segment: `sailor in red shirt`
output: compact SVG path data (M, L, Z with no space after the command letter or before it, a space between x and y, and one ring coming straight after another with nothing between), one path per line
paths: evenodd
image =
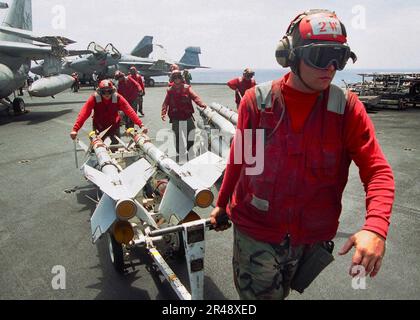
M217 206L210 215L212 223L216 225L216 218L227 212L234 225L234 252L233 262L235 285L241 299L284 299L292 288L301 293L332 259L333 240L337 231L342 207L341 200L348 178L351 161L357 165L366 194L366 210L365 221L360 231L352 235L338 253L344 255L355 247L350 274L354 276L362 269L373 278L381 268L394 197L394 182L392 170L385 157L375 136L374 127L363 105L356 95L331 84L336 71L344 68L349 58L357 59L347 44L345 28L335 14L326 10L311 10L296 17L289 26L286 36L280 41L276 53L278 63L284 67L290 66L292 72L277 80L256 86L254 90L248 90L240 104L237 131L230 152L230 157L217 201ZM251 130L252 141L246 141L246 130ZM254 163L246 157L251 153L256 155Z
M76 121L70 134L70 136L73 140L77 137L77 133L94 110L93 119L93 129L101 132L111 126L105 136L119 135L120 120L119 111L123 112L137 125L141 128L143 128L143 132L147 133L147 130L132 108L125 99L121 95L117 93L112 81L108 80L102 80L99 84L98 88L95 93L90 96L80 111Z
M202 108L207 108L206 104L202 102L200 98L192 89L190 85L185 85L183 77L179 70L174 70L171 74L170 80L173 84L167 89L167 93L164 101L162 105L161 117L164 122L166 118L166 114L168 114L176 140L175 143L178 161L186 160L185 156L193 145L195 140L189 135L195 129L195 125L193 117L194 110L192 102L193 101ZM185 145L180 143L186 141L188 145Z
M138 98L139 94L142 90L140 85L133 79L125 76L125 74L118 70L115 74L114 78L118 81L117 88L118 86L118 93L124 97L131 106L137 115L138 107ZM124 117L125 124L127 129L133 126L133 123L129 117L125 116Z
M145 88L144 83L142 77L137 70L136 67L132 66L129 70L130 74L129 73L128 77L133 79L134 80L140 85L141 89L139 92L137 99L139 113L143 116L144 116L143 107L143 97L145 94Z
M255 74L250 68L246 68L243 73L242 77L232 79L226 84L233 90L235 90L235 101L238 109L240 102L246 91L247 90L255 86L256 84L255 80L253 78Z

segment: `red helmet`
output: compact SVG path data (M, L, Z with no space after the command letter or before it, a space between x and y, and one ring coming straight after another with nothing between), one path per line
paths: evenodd
M347 34L344 24L340 21L335 13L328 10L318 9L313 9L298 15L290 24L285 35L276 48L276 58L278 63L284 67L290 66L292 71L296 73L300 59L303 59L306 63L312 67L323 69L327 68L331 63L335 64L337 70L342 70L350 57L355 62L357 58L350 48L347 44Z
M117 90L116 89L112 81L110 80L101 80L98 86L97 93L102 95L105 92L109 92L113 93Z
M125 74L119 70L118 70L115 72L114 79L118 80L119 79L125 77Z
M137 72L137 70L135 66L133 66L129 68L130 73L132 71Z
M171 72L170 79L171 82L175 82L173 81L177 78L181 78L179 79L184 80L183 76L180 70L175 70Z
M177 64L173 64L170 66L170 71L173 72L171 71L179 70L179 66Z

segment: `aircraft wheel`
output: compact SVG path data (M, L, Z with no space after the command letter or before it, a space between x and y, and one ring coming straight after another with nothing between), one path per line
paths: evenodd
M147 80L148 86L150 87L154 87L155 85L155 81L154 80L150 78L150 79Z
M21 114L25 113L26 109L25 107L25 103L23 99L21 98L15 98L13 101L12 106L13 104L13 110L15 114Z
M111 261L115 269L118 273L123 274L125 270L124 257L123 252L123 248L121 244L117 242L112 234L108 232L107 236L108 242L109 253Z

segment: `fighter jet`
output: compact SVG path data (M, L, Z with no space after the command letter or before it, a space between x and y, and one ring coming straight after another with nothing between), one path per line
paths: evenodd
M59 71L62 57L71 54L87 53L87 51L82 51L73 52L65 50L65 46L75 42L67 38L56 36L51 36L39 37L32 34L32 5L31 0L12 0L10 8L4 21L0 29L0 102L9 108L13 108L14 112L17 114L25 112L25 104L22 98L16 98L12 101L8 98L14 91L23 86L28 77L31 60L44 58L45 62L44 69L45 78L40 79L34 82L28 91L30 95L43 97L52 96L66 89L70 88L74 80L71 76L60 74ZM8 4L2 2L0 8L7 8ZM42 44L36 44L32 42L34 41Z
M166 56L153 58L149 57L154 48L158 47L164 50L162 46L158 44L153 44L153 36L145 36L131 52L130 54L121 54L111 42L104 49L94 42L87 48L95 53L88 55L76 59L66 65L80 74L85 74L90 75L95 71L112 78L116 70L120 70L127 74L130 67L135 66L140 72L145 79L146 86L154 86L155 82L151 77L157 76L168 75L170 65L176 63L182 69L207 68L200 65L199 56L202 53L200 47L187 47L183 56L179 62L174 61ZM37 70L32 70L35 74Z

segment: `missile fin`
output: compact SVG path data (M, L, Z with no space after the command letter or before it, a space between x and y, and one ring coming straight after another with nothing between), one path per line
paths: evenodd
M125 198L128 196L126 194L122 195L114 186L108 177L103 173L87 165L83 166L84 175L86 178L96 185L106 194L116 201L120 200L119 199Z
M182 172L188 172L190 175L181 176L183 180L196 190L199 187L203 187L208 188L212 187L222 174L225 169L226 164L225 160L212 152L209 151L193 159L185 164L181 168Z
M128 191L128 198L134 198L145 185L151 176L155 173L156 169L150 165L148 161L142 158L129 166L120 173L120 177L123 184Z
M194 200L187 196L170 180L167 186L163 197L159 207L159 211L168 221L172 214L175 214L179 220L183 220L191 210L194 206Z
M137 215L140 219L156 229L160 228L159 227L156 223L151 214L136 200L134 200L136 204L138 207Z
M115 206L115 202L106 194L104 194L101 199L98 205L91 218L91 224L92 242L95 243L100 237L100 236L106 232L116 219Z

